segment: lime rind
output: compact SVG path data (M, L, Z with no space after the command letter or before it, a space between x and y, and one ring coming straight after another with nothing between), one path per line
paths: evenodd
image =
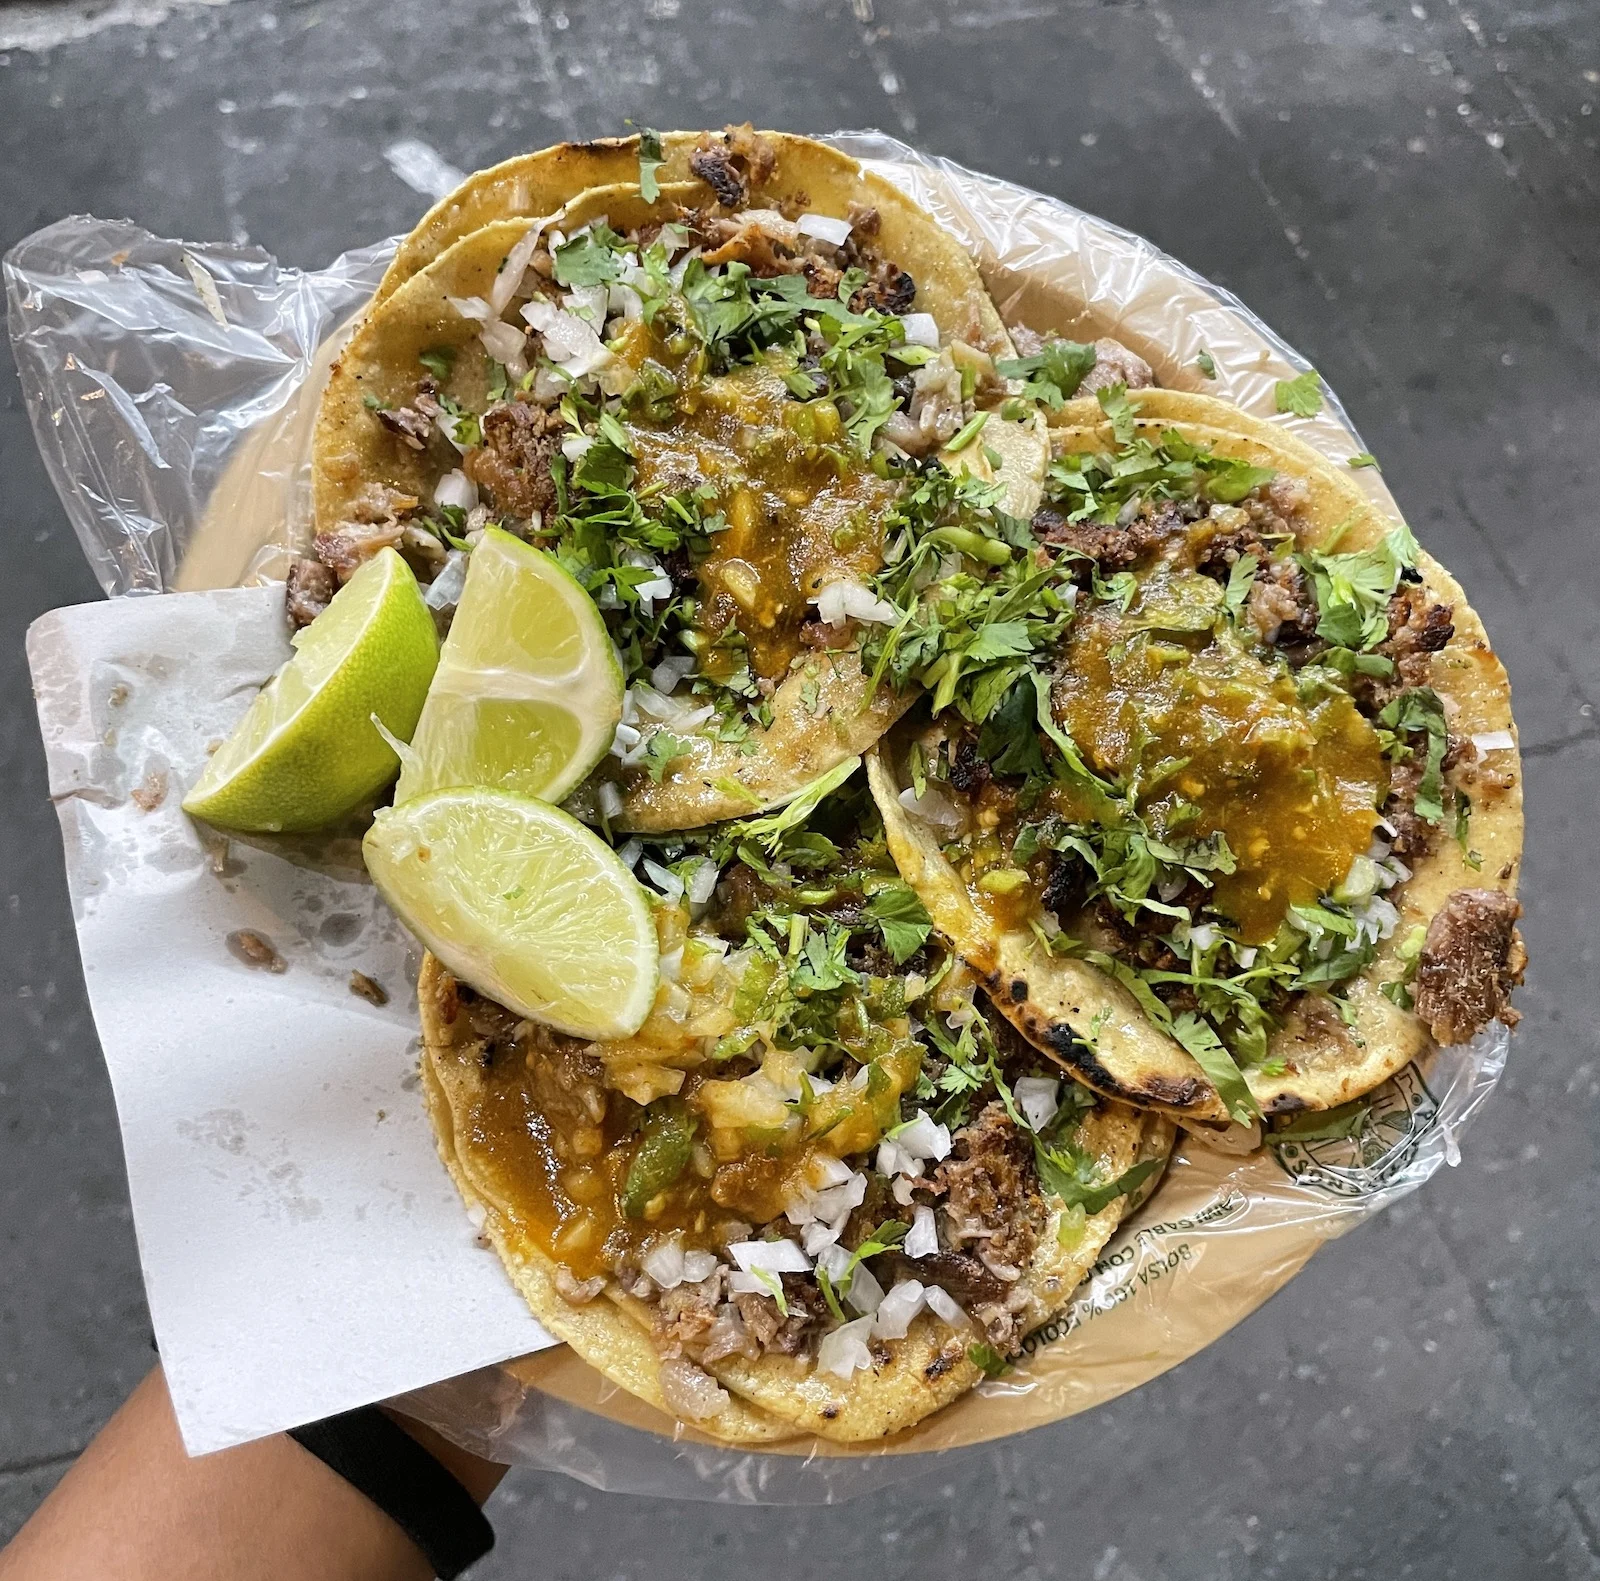
M212 756L182 804L187 812L220 827L252 832L304 831L327 826L371 799L394 777L399 759L372 722L374 714L397 739L407 739L416 726L439 655L434 622L409 567L393 549L385 548L358 569L315 622L296 635L293 655L259 693L221 747Z
M571 815L545 802L484 786L437 790L378 813L363 843L367 868L379 890L405 924L452 972L507 1008L576 1037L605 1040L631 1036L651 1013L659 982L659 945L649 901L643 889L608 845Z

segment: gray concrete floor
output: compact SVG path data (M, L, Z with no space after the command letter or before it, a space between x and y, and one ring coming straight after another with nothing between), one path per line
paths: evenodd
M596 1494L552 1475L514 1474L492 1504L501 1543L481 1577L742 1575L793 1560L808 1574L1153 1578L1600 1576L1595 1137L1600 1106L1595 962L1600 591L1593 481L1600 440L1596 377L1600 25L1590 0L1204 0L1057 5L1030 0L673 0L239 1L208 6L116 2L0 6L0 245L68 211L132 217L169 236L250 239L301 265L409 225L425 205L385 164L385 146L419 138L465 170L567 136L744 119L803 130L878 124L935 151L1048 190L1141 232L1239 294L1310 357L1340 392L1422 538L1464 581L1512 672L1527 762L1529 983L1510 1071L1453 1173L1318 1258L1292 1286L1207 1353L1133 1396L854 1506L809 1512L678 1505ZM9 362L0 378L0 458L13 567L0 582L0 1004L0 1540L19 1524L149 1364L148 1333L112 1105L82 990L20 642L34 615L97 592L37 460Z

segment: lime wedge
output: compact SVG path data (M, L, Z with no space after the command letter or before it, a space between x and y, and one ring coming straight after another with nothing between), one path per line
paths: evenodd
M624 678L605 625L592 599L553 557L496 528L488 528L472 552L463 591L395 794L397 804L440 787L483 784L559 803L607 753L621 715Z
M394 776L399 760L372 722L374 714L397 739L408 739L416 725L439 655L434 622L410 569L395 550L386 547L358 569L321 615L293 638L296 652L254 700L232 733L211 758L182 805L187 812L221 828L268 832L310 830L331 823L377 793Z
M462 787L435 791L378 813L363 842L367 870L388 902L413 933L455 974L496 1001L523 1015L578 1037L600 1040L632 1036L650 1013L658 985L658 941L646 894L614 852L592 832L556 806L495 789Z

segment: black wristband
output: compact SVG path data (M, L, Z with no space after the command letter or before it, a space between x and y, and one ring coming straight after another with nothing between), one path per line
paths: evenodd
M494 1530L461 1483L412 1437L375 1406L367 1407L292 1429L288 1434L390 1517L426 1556L440 1581L451 1581L494 1547Z

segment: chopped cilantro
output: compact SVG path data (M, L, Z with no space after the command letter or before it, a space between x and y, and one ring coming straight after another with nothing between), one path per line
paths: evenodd
M1304 418L1312 417L1321 411L1323 404L1320 375L1313 369L1308 369L1293 379L1277 381L1275 385L1276 408L1280 412Z
M1448 743L1448 730L1441 701L1431 688L1413 688L1402 693L1385 706L1378 716L1378 723L1391 732L1425 732L1428 739L1425 768L1414 802L1416 813L1431 823L1438 824L1444 820L1442 762Z
M674 760L689 753L692 749L688 742L663 728L653 732L647 744L644 761L651 779L656 783L660 783L667 768Z
M1370 549L1342 554L1314 550L1300 557L1300 562L1312 578L1320 615L1317 634L1335 646L1361 651L1373 648L1388 636L1388 605L1404 569L1414 566L1419 548L1409 528L1401 523Z
M621 240L607 227L598 223L555 250L554 258L555 277L558 283L569 288L607 284L620 278L620 264L610 244Z
M988 1379L997 1379L1004 1376L1013 1370L1013 1365L992 1345L986 1341L980 1341L968 1346L967 1357Z
M1206 349L1202 349L1196 358L1196 363L1201 373L1208 379L1215 379L1217 375L1217 368L1212 354Z
M1095 346L1064 339L1055 339L1047 342L1039 353L1028 357L1002 360L996 363L996 371L1004 378L1026 379L1023 395L1041 402L1055 411L1076 394L1084 379L1096 364Z
M1368 468L1375 468L1381 470L1377 458L1369 452L1361 452L1350 456L1347 460L1347 465L1353 469Z
M454 348L442 347L423 351L419 356L418 360L430 373L440 380L448 379L456 354Z
M906 962L924 945L931 931L931 919L920 898L909 885L900 882L885 885L871 896L864 910L877 924L886 946L897 965Z
M1134 440L1137 405L1129 396L1125 384L1120 382L1096 391L1096 396L1103 413L1110 423L1115 441L1120 446L1128 446Z

